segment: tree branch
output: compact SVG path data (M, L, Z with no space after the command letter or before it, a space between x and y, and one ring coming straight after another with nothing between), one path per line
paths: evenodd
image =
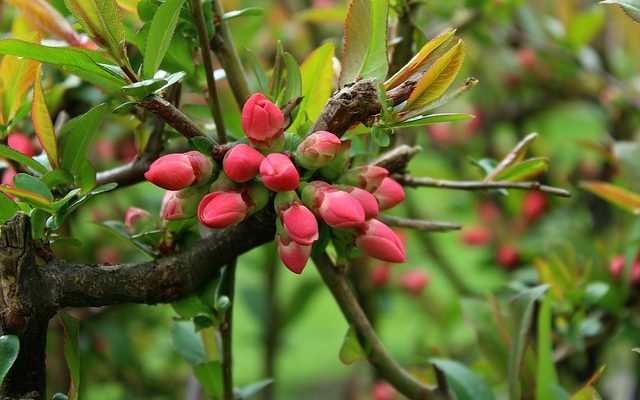
M371 346L367 359L374 367L380 375L404 395L413 400L428 400L436 398L436 390L428 387L420 382L400 366L386 351L378 338L364 312L360 306L347 282L343 270L337 268L325 253L312 258L323 279L335 298L345 317L359 336L367 340Z
M182 135L187 138L191 138L199 136L207 136L196 124L170 102L157 95L152 95L141 101L140 105L161 117L164 121L175 129Z
M543 185L538 182L495 182L467 181L455 181L443 180L426 177L415 177L407 175L393 175L397 181L405 186L412 187L429 187L444 188L462 190L478 190L501 189L536 190L558 196L563 197L570 197L571 193L564 189Z
M424 231L438 232L442 232L461 229L462 225L454 223L448 222L429 221L420 219L403 218L379 214L376 218L382 222L390 226L402 227Z

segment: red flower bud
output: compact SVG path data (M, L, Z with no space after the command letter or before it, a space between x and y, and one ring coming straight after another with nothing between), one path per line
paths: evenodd
M614 278L619 278L621 277L624 270L625 260L625 259L624 255L620 254L615 256L610 260L609 266L609 270L611 274L612 274Z
M254 178L257 174L260 167L260 163L266 158L259 152L250 146L241 143L235 146L226 153L223 162L223 168L226 175L235 182L240 183L246 182Z
M160 215L163 219L172 221L175 220L183 220L194 216L198 208L199 202L202 197L202 192L193 188L187 188L180 191L168 191L165 195L162 202L160 213Z
M477 207L477 212L478 216L484 223L488 224L492 224L500 220L501 216L501 212L497 205L491 201L486 200L479 203Z
M183 154L176 153L166 155L155 160L145 174L145 178L156 185L167 190L178 190L205 182L210 178L212 170L212 165L210 160L200 152L195 151L191 151Z
M631 274L631 284L636 285L640 284L640 256L637 256L632 265Z
M288 236L286 232L278 232L276 235L276 242L278 254L284 265L291 271L297 274L301 273L309 260L312 246L308 245L304 245L297 243Z
M422 294L422 292L429 282L430 278L428 274L424 271L416 269L414 269L405 272L401 278L400 284L403 289L409 294L413 295L418 296Z
M389 263L384 263L378 265L371 269L369 276L369 281L373 287L381 287L386 286L390 279L391 275L391 267Z
M384 168L372 165L367 165L350 169L345 174L340 177L339 182L345 184L362 188L371 193L375 192L382 183L384 179L388 176L388 171Z
M338 188L347 192L358 201L361 205L364 211L365 216L365 220L368 219L375 218L379 213L379 208L378 203L375 197L370 193L363 189L347 185L343 185L338 187Z
M373 386L371 392L371 396L372 400L396 400L396 391L391 385L384 381L377 381Z
M315 181L306 185L302 193L302 201L310 208L325 222L332 227L339 228L356 227L365 221L365 213L363 208L359 201L349 193L342 191L336 189L327 183L319 181Z
M256 93L249 98L244 105L241 118L242 128L251 143L260 148L271 148L275 144L283 139L284 116L278 107L262 94Z
M526 70L533 70L536 66L538 62L538 57L536 53L532 48L526 47L522 47L517 49L516 56L521 67Z
M405 192L403 187L397 182L391 178L385 177L379 187L373 193L378 202L380 210L386 210L394 207L402 202L405 198Z
M210 228L217 229L224 228L237 223L243 220L248 216L249 208L243 199L241 190L227 192L215 192L205 195L199 204L197 212L200 223Z
M26 155L32 157L36 155L36 150L30 137L22 133L16 133L8 134L7 143L9 147Z
M310 135L299 144L296 151L296 161L303 167L307 169L317 169L326 165L332 160L339 150L341 143L340 139L332 133L325 131L318 131Z
M488 228L481 226L477 226L473 227L470 227L465 230L462 237L462 242L470 246L482 246L487 244L491 242L493 238L493 234Z
M405 249L399 237L387 226L377 220L373 219L366 222L359 227L355 242L356 246L364 251L367 255L380 260L395 263L402 263L406 261Z
M524 200L522 206L522 214L527 222L532 222L539 218L545 211L547 207L547 199L545 195L541 192L537 191L530 191L525 195Z
M139 227L145 222L151 220L151 214L146 210L140 208L134 207L129 207L125 215L125 228L129 234L134 234Z
M517 248L510 244L506 244L499 247L497 251L496 258L497 263L504 268L509 270L515 268L519 264L520 260L519 252Z
M284 228L292 240L301 245L310 245L319 238L318 225L316 218L312 212L299 202L294 202L287 208L280 212L280 216Z
M1 184L3 185L7 185L12 188L16 188L13 182L13 178L17 175L17 172L12 168L6 168L3 173L2 175L2 179ZM12 199L15 199L15 196L7 193L5 195Z
M282 192L294 190L298 187L300 179L299 174L291 160L286 155L279 153L271 153L260 163L260 172L264 185L269 189L276 192Z

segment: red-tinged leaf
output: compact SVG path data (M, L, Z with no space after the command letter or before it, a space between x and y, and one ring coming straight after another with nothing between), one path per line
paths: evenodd
M46 153L52 168L58 169L58 154L55 133L42 88L40 78L41 74L39 68L34 87L32 106L32 118L33 126L39 142Z
M384 83L387 90L394 88L402 83L417 72L430 61L440 54L443 49L450 43L456 31L457 30L448 30L426 43L421 49L410 61L388 80Z
M74 46L83 46L81 38L62 15L45 0L8 0L9 3L20 9L24 15L28 18L29 22L34 25L40 30L65 41Z
M590 181L580 183L581 187L602 198L635 214L640 214L640 194L630 191L606 182Z
M360 78L374 78L381 82L387 76L388 66L386 43L388 8L388 1L382 0L351 0L344 26L344 38L342 56L342 68L339 82L340 86L353 82Z
M0 120L0 124L8 124L16 114L19 108L23 105L26 95L33 84L36 76L36 72L41 63L37 61L18 57L10 55L5 55L2 59L0 66L0 79L2 83L0 90L1 95L0 99L2 106ZM37 34L32 34L25 38L27 42L38 43L39 39Z
M50 210L51 202L42 196L40 195L26 190L13 188L5 184L6 185L0 185L0 191L6 194L10 194L34 207L41 208L45 210Z
M428 105L443 95L446 90L454 80L459 72L465 57L465 45L460 39L452 48L439 58L429 67L412 92L403 110L420 109Z

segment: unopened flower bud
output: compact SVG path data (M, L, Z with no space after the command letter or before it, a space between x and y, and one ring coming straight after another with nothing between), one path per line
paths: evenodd
M359 201L349 193L339 190L324 182L319 181L315 181L306 185L302 192L302 199L305 205L308 207L325 222L331 227L340 228L355 227L360 225L365 219L365 213L363 208Z
M365 219L369 219L374 218L379 214L379 206L375 196L363 189L357 187L346 185L337 185L336 187L347 192L357 200L361 205L364 211L365 215Z
M7 139L7 143L9 147L30 157L35 156L37 152L30 137L22 133L15 132L8 135Z
M202 191L198 190L195 188L187 188L179 191L168 191L165 195L162 202L160 213L161 217L166 220L181 220L190 218L196 215L199 202L202 197Z
M371 269L369 276L369 281L373 287L381 287L386 286L390 279L391 275L391 268L390 264L386 263L381 264L377 265Z
M391 178L387 177L383 179L381 184L373 193L378 202L380 210L386 210L394 207L402 202L405 198L405 192L403 187L397 182Z
M309 260L311 253L312 245L303 245L296 242L291 238L285 230L278 227L278 231L276 234L276 243L278 254L283 263L288 269L297 274L301 273Z
M258 184L252 184L241 189L225 192L216 192L210 193L203 197L198 206L197 213L199 221L204 225L210 228L219 229L227 227L243 220L247 217L263 208L268 202L269 198L269 194L266 188Z
M527 222L532 222L538 219L545 211L547 207L547 199L544 193L537 191L531 191L525 194L522 206L522 214L524 218Z
M342 141L338 150L335 156L327 165L323 167L319 170L320 176L324 179L328 181L335 181L348 169L350 158L349 154L352 141Z
M294 190L298 187L300 180L299 174L291 160L286 155L279 153L271 153L260 163L260 172L264 185L269 189L276 192L282 192Z
M296 161L303 167L307 169L314 170L327 165L335 156L340 148L341 142L339 138L332 133L325 131L318 131L310 135L299 144L296 151Z
M414 269L405 272L402 276L400 282L402 288L409 294L417 296L421 295L424 289L429 282L429 275L424 271L418 269Z
M134 207L129 207L125 215L125 226L126 230L130 235L136 233L142 225L146 222L151 220L151 214L146 210L140 208Z
M246 182L254 178L257 174L259 172L260 164L265 157L259 152L250 146L241 143L235 146L226 153L223 162L223 168L226 175L235 182L240 183Z
M283 226L293 241L302 245L310 245L319 238L318 224L315 215L300 202L295 202L281 212L280 215Z
M146 179L154 184L167 190L178 190L205 182L211 177L212 169L211 161L201 153L196 151L191 151L183 154L176 153L163 156L154 161L145 175Z
M242 127L251 144L261 149L274 149L283 143L283 139L284 117L280 109L266 97L262 94L256 93L249 98L243 106L241 119Z
M402 263L406 261L406 256L404 246L398 236L388 226L377 220L373 219L366 222L359 227L355 242L356 246L364 251L367 255L380 260L395 263Z
M339 178L338 182L353 186L359 187L371 193L375 192L379 188L383 181L388 175L388 171L384 168L373 165L367 165L365 166L356 167L349 170Z

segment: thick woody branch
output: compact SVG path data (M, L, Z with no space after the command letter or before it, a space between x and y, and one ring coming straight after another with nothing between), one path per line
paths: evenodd
M222 267L239 255L259 245L269 242L275 234L274 217L271 213L265 211L225 230L220 230L203 239L187 251L179 254L144 263L113 265L78 265L59 260L52 261L42 268L43 279L50 292L50 301L55 308L103 306L126 303L136 303L151 304L171 302L193 293L218 273Z

